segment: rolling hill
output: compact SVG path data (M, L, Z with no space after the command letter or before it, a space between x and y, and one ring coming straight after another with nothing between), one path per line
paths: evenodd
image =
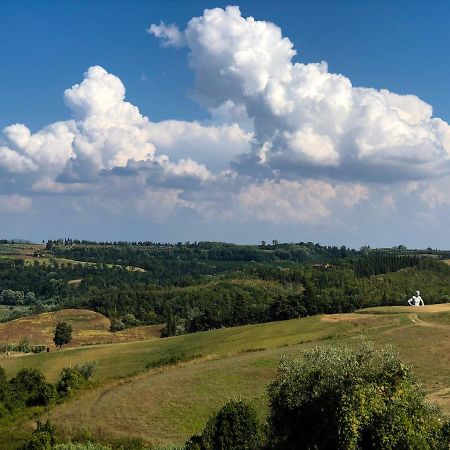
M0 363L10 377L22 367L38 367L52 380L56 380L61 368L85 361L98 361L99 367L91 388L81 391L72 399L55 407L48 413L65 439L82 435L107 440L128 436L136 436L151 444L181 444L188 436L201 430L210 414L231 398L241 397L253 402L262 418L266 411L266 387L274 375L281 354L296 354L311 346L324 345L356 344L362 339L371 341L378 345L393 345L404 361L412 365L417 375L426 387L430 401L437 403L450 415L450 305L442 304L418 308L392 307L371 308L351 314L323 315L287 321L222 329L162 339L75 348L19 358L0 359ZM162 359L183 354L184 362L159 368L149 368ZM31 426L29 419L24 418L21 425L24 429Z
M104 343L113 343L146 340L159 337L162 325L136 327L114 333L110 332L110 320L102 314L90 310L80 309L67 309L58 311L29 316L0 324L0 343L17 343L26 338L33 345L45 345L54 350L53 335L56 324L63 321L71 324L73 328L73 339L66 347L76 347Z

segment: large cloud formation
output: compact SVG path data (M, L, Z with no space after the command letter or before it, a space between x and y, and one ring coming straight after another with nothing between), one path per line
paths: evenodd
M102 172L125 167L132 161L146 162L160 177L187 176L203 180L211 176L205 167L187 158L181 159L176 163L171 162L166 154L157 154L152 139L162 139L156 125L151 123L147 117L142 116L137 107L125 100L125 87L117 76L111 74L99 66L93 66L87 71L82 82L66 90L64 94L65 102L72 112L73 120L54 123L33 134L24 124L15 124L3 129L3 143L0 147L0 166L12 173L35 173L35 182L34 187L38 190L44 186L54 187L63 183L69 184L76 183L81 184L95 182ZM228 128L211 128L209 135L226 134ZM187 136L192 128L198 136L198 125L186 123L184 128Z
M432 118L432 107L413 95L399 95L388 91L353 87L351 81L343 75L330 73L325 62L313 64L292 63L296 52L291 41L282 35L280 28L271 23L242 17L238 7L206 10L203 16L191 19L184 31L163 24L150 26L149 32L164 41L166 45L185 46L189 49L189 62L196 75L196 98L211 110L226 106L230 109L244 107L247 115L253 121L255 137L252 153L241 158L238 169L247 172L268 173L262 169L279 170L286 177L296 178L300 175L323 175L336 178L382 181L393 181L438 176L449 172L450 140L450 126L440 118Z
M151 25L148 31L167 46L187 49L189 65L195 75L194 98L211 113L210 120L204 122L168 120L154 123L125 98L125 88L119 77L98 66L89 67L81 82L64 91L64 100L71 113L71 119L52 123L34 133L25 124L14 124L5 128L0 136L0 213L15 213L32 210L35 198L41 207L46 199L71 198L73 209L86 215L106 209L130 218L133 212L155 223L189 217L209 221L255 222L333 227L355 222L355 215L364 207L364 216L402 214L401 205L408 205L408 214L431 221L438 209L450 203L443 187L450 178L450 127L444 120L432 117L432 107L413 95L399 95L386 90L354 87L347 77L329 72L325 62L306 64L295 62L296 52L291 41L272 23L242 17L238 7L206 10L202 16L193 18L182 31L174 25Z

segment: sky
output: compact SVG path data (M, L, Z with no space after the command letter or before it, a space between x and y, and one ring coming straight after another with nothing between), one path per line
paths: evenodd
M402 244L411 247L450 248L450 189L450 87L448 50L450 42L450 3L421 1L244 1L237 3L215 1L16 1L2 0L0 10L0 237L39 240L63 237L97 240L149 240L167 242L207 240L247 243L273 240L294 242L309 241L335 245L385 247Z

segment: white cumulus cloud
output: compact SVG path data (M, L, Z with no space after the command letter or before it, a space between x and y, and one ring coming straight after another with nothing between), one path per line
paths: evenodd
M242 17L238 7L230 6L224 9L218 8L205 11L202 16L191 19L183 32L170 27L170 34L164 26L152 26L148 31L169 45L179 46L183 44L189 48L189 63L196 76L196 98L208 108L235 108L244 107L247 115L253 122L255 137L252 154L241 158L240 171L248 173L265 168L278 171L288 178L316 175L365 181L393 181L432 177L449 173L450 127L441 119L432 117L432 107L413 95L399 95L385 89L379 90L353 86L349 78L342 75L329 72L326 62L306 64L292 61L296 54L293 44L274 23Z

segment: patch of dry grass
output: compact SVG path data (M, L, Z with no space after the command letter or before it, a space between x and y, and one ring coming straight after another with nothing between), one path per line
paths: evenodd
M241 397L253 402L262 418L267 411L266 396L266 384L273 378L280 356L286 353L297 353L316 345L340 345L344 343L352 345L362 338L380 345L391 344L404 361L411 364L429 392L429 400L441 405L446 412L450 414L450 305L431 305L423 308L376 308L354 314L342 314L310 317L301 319L225 329L145 342L136 342L79 348L5 361L8 375L15 373L23 364L40 368L52 379L56 378L62 366L92 360L99 361L99 370L94 378L99 384L94 388L82 392L71 400L55 407L50 413L65 438L88 432L105 439L130 435L139 436L151 444L183 443L188 436L201 430L209 416L230 398ZM168 367L143 371L147 363L178 352L189 354L203 354L201 358ZM110 377L124 377L114 381Z
M71 324L73 328L73 337L71 343L66 348L105 343L113 343L152 339L159 336L162 325L136 327L115 333L109 332L110 320L101 314L93 311L81 309L68 309L64 310L25 317L0 324L0 343L17 343L26 338L32 345L45 345L54 350L53 336L56 324L63 321Z

